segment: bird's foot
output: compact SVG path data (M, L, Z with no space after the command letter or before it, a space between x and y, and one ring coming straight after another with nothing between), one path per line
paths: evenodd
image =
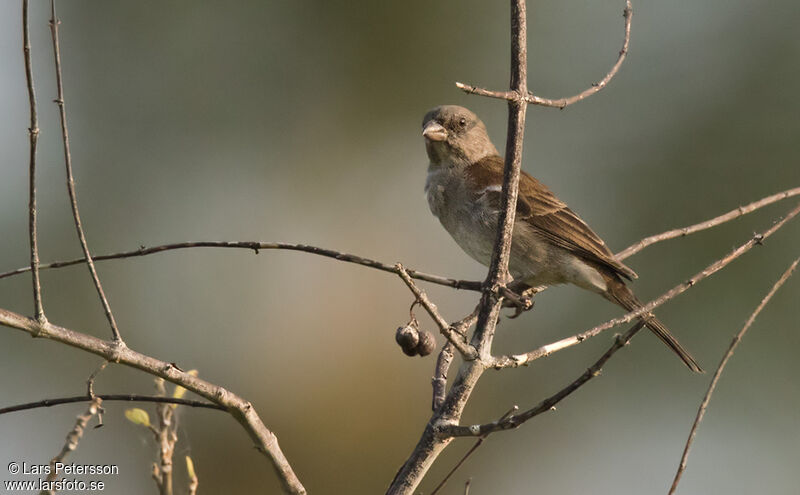
M503 307L507 307L514 308L514 313L507 318L513 319L518 317L524 312L533 308L534 303L530 289L525 290L520 293L518 293L509 288L504 287L502 290L502 294L504 298Z

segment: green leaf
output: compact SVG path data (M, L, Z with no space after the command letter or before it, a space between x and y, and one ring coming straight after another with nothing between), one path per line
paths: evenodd
M135 424L138 424L149 428L150 424L149 414L145 410L138 408L134 408L125 410L125 415L128 420Z

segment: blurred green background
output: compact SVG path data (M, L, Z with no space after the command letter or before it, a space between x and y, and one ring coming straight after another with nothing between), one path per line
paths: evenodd
M506 107L502 102L462 94L452 83L462 81L499 89L507 87L509 51L508 2L84 2L60 5L65 90L80 208L92 251L104 253L185 240L258 240L308 243L459 278L481 279L486 271L462 253L430 214L422 191L427 163L419 130L427 109L443 102L466 105L481 115L501 150L505 137ZM300 253L189 250L99 264L99 273L128 346L190 369L252 401L311 493L381 493L414 445L429 415L430 381L435 359L406 358L394 342L394 328L406 322L411 296L400 280L389 274ZM649 234L700 221L767 195L800 185L800 44L797 0L676 2L636 1L630 56L615 80L601 94L563 111L533 107L528 112L524 168L557 191L616 251ZM471 493L666 493L709 375L693 376L652 336L644 333L609 363L600 379L519 430L492 436L453 478L445 493L462 493L465 480L472 477ZM794 494L800 481L800 397L796 384L800 282L795 276L762 314L728 367L695 444L680 493ZM797 220L753 251L657 312L707 369L713 369L734 334L789 262L800 254ZM615 60L622 38L622 1L529 1L530 87L543 97L575 94L602 77ZM27 265L27 100L23 69L19 2L7 2L0 15L0 272ZM177 487L184 482L183 455L193 456L202 493L277 492L277 479L237 423L218 411L180 409L181 434L176 453ZM42 261L77 257L79 252L64 185L46 2L32 2L33 52L41 131L39 193ZM80 393L99 358L7 329L0 333L2 405ZM641 298L656 297L767 227L798 200L790 200L708 232L654 246L626 262L641 275L634 287ZM613 337L612 332L523 369L486 373L467 409L465 423L493 420L514 404L528 408L573 379L602 353ZM584 329L620 313L613 305L578 289L565 287L542 293L533 312L500 324L496 352L521 352ZM156 453L149 433L123 419L123 404L107 403L104 429L89 430L72 460L119 464L121 475L105 478L112 494L154 493L149 467ZM0 460L45 463L58 451L83 404L0 416ZM43 272L44 304L50 321L105 338L110 335L85 266ZM133 370L110 366L95 383L101 393L152 392L151 378ZM0 306L31 315L30 278L0 279ZM476 294L424 286L449 320L473 309ZM427 494L473 442L459 439L442 456L420 488ZM426 329L434 325L418 310Z

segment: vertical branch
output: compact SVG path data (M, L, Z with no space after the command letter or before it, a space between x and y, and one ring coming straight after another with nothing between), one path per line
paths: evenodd
M508 266L520 175L527 92L526 8L525 0L511 0L511 87L513 95L509 102L509 124L502 192L502 204L489 272L483 290L476 327L470 343L478 350L478 358L463 363L449 391L439 407L435 410L414 450L395 476L387 492L391 494L408 494L413 493L437 457L452 440L439 434L443 426L459 423L468 399L491 358L491 346L502 303L501 289L508 280ZM440 399L435 396L435 405Z
M35 311L35 317L41 323L46 321L42 302L39 272L39 261L37 231L37 214L35 180L37 146L39 133L37 112L31 60L31 50L28 15L29 11L29 0L22 0L22 7L24 61L30 109L30 125L28 129L30 144L29 171L29 217L30 261Z
M86 426L93 416L100 413L102 401L99 397L95 397L86 412L78 417L73 428L68 434L61 450L50 462L50 471L46 479L47 487L40 493L46 495L51 495L56 492L49 484L57 480L59 474L55 468L55 463L61 463L66 459L67 455L77 449L78 444L84 433Z
M488 357L491 351L490 347L502 301L497 295L499 287L508 281L508 266L516 208L522 156L525 116L527 105L527 48L526 7L525 0L511 0L511 64L510 85L515 97L509 100L509 114L504 174L503 178L501 208L498 229L481 307L472 344L476 346L483 357Z
M74 220L77 232L87 264L107 319L110 325L114 340L119 343L123 342L109 304L96 271L95 265L90 253L82 225L78 208L73 175L65 106L62 76L58 30L59 22L56 17L55 1L51 0L51 13L50 26L53 44L58 96L55 101L59 109L67 179L67 186Z
M174 423L174 404L158 403L156 407L156 414L158 421L154 434L158 449L158 463L153 464L152 476L157 484L160 495L173 495L173 457L177 436L176 427ZM156 378L156 388L159 396L166 396L165 381L161 378Z

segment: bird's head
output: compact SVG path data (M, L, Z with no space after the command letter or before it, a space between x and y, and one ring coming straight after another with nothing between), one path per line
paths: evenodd
M422 133L425 140L426 150L432 165L437 166L455 166L472 164L487 156L499 154L489 137L485 125L474 113L464 107L453 105L443 105L434 108L425 115L422 125Z

